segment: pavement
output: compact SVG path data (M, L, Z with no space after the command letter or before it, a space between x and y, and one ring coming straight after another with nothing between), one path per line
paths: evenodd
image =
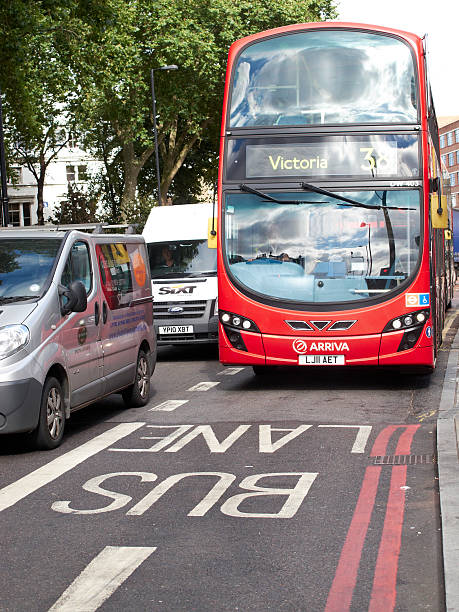
M459 328L451 345L440 402L437 424L437 445L438 467L442 531L444 573L445 581L446 607L447 612L459 612L459 401L457 385L459 374Z

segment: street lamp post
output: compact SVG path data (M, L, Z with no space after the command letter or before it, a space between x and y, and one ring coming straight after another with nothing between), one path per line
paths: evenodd
M7 182L6 169L4 145L3 128L2 105L1 90L0 93L0 164L1 186L1 211L0 216L2 219L2 226L7 227L9 223L9 219L7 187Z
M175 65L166 65L158 68L152 68L150 73L151 83L152 108L153 112L153 120L154 134L155 148L156 170L158 189L158 205L161 205L160 176L159 162L158 139L157 129L156 112L156 101L155 97L154 76L154 70L177 70L179 66Z

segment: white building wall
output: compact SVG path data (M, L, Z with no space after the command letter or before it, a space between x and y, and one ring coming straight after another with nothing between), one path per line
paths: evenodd
M85 189L88 185L87 177L81 180L78 168L86 166L86 171L88 178L101 168L102 164L77 147L62 149L56 159L49 164L46 172L43 197L44 201L44 215L45 223L53 218L56 208L67 199L68 183L73 182L80 188ZM37 182L28 167L14 168L19 171L19 180L15 185L10 181L8 185L8 191L10 214L10 224L31 225L37 224ZM75 171L74 175L68 171L69 167L73 167ZM30 211L30 223L28 220Z

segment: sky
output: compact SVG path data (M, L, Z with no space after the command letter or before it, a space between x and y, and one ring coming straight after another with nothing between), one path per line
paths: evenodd
M415 33L421 36L427 35L428 60L431 84L436 112L438 117L449 116L459 116L459 74L457 58L458 54L457 50L459 15L459 0L383 0L379 2L373 2L369 0L336 0L339 17L339 21L348 21L386 26ZM448 75L457 81L448 85Z

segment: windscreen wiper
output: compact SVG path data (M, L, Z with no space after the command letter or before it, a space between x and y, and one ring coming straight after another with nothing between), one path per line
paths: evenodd
M301 185L304 190L310 191L336 199L341 201L346 204L339 204L342 206L348 206L359 207L372 210L377 209L405 210L416 210L415 208L405 207L392 206L372 205L362 203L352 199L341 196L335 193L315 186L308 183L302 182Z
M262 198L268 201L274 202L280 204L319 204L324 203L323 201L319 202L307 200L306 201L302 200L280 200L251 187L245 184L240 184L239 186L242 192L243 191L257 195Z
M39 296L13 296L1 297L0 295L0 304L4 304L10 302L16 302L28 300L33 299L38 299Z
M215 270L206 270L208 271L203 271L192 273L190 273L190 277L195 278L207 276L215 276L217 275L217 271Z

